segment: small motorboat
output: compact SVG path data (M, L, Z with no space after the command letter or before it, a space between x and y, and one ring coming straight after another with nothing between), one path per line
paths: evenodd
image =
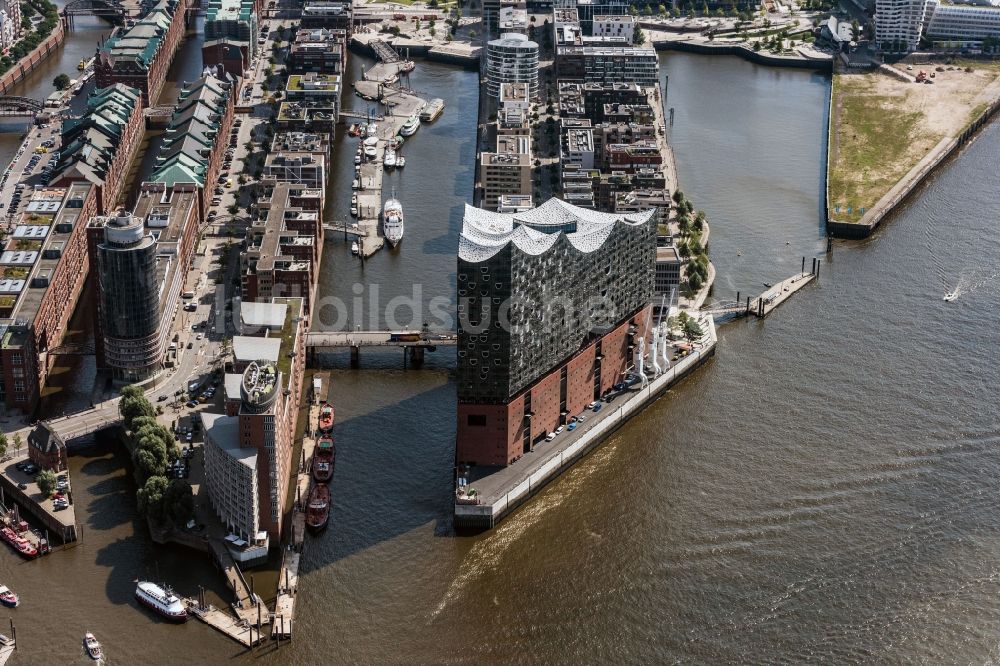
M321 407L320 413L318 419L318 428L321 433L329 433L333 428L335 415L333 406L329 402L324 402Z
M352 188L356 190L361 188L360 187L360 182L358 179L354 179L352 183Z
M355 165L360 165L362 160L362 157L360 153L355 155L354 160Z
M366 137L376 137L378 129L376 123L372 123L367 126L366 131Z
M355 217L358 215L358 210L356 206L352 206L350 209L350 214Z
M19 604L19 598L17 594L4 585L0 585L0 604L9 608L16 608Z
M351 247L351 251L354 256L358 255L360 251L359 245L358 245L357 241L353 241Z
M374 146L365 146L364 153L366 157L373 159L377 156L377 148Z
M350 127L348 131L349 136L350 136L354 137L359 136L358 124L354 122Z
M405 159L402 155L398 155L396 159L396 167L399 168L403 168L405 165Z
M98 661L102 660L104 656L102 648L100 643L92 633L86 632L84 639L84 645L87 652L91 659Z
M955 292L948 292L943 297L944 302L951 302L957 299L959 293Z
M396 152L392 148L388 148L384 155L383 163L386 168L394 168L397 163Z
M86 59L81 59L78 64L78 65L77 69L81 71L85 70L87 67L87 63Z

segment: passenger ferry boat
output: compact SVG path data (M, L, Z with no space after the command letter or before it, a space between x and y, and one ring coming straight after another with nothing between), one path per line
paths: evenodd
M416 133L420 126L420 118L416 115L411 115L400 129L399 134L403 137L409 137Z
M39 554L37 548L29 541L15 532L11 527L3 527L0 531L0 537L5 541L24 558L29 559L36 557Z
M332 478L334 472L335 462L335 449L332 437L325 435L320 437L319 441L313 455L312 466L312 475L315 481L319 483L328 483Z
M148 581L142 581L137 583L135 594L138 601L161 616L171 621L181 623L186 622L188 615L187 611L180 599L169 589Z
M310 494L307 506L306 515L306 527L313 531L319 531L326 528L329 519L330 507L330 490L328 485L324 483L317 483L313 488Z
M394 247L402 240L404 233L404 220L402 207L400 202L394 196L385 202L383 209L383 229L384 235L390 246Z
M0 585L0 604L9 608L16 608L19 604L19 598L17 594L4 585Z

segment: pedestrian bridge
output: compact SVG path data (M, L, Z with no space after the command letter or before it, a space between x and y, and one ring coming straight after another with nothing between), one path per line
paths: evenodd
M457 336L449 333L443 334L418 333L410 331L358 331L320 332L311 332L306 335L306 348L408 347L406 348L419 347L455 346L457 342Z

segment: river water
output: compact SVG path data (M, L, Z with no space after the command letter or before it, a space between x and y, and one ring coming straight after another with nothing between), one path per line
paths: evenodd
M818 281L767 319L723 326L716 358L617 432L613 438L490 533L456 538L449 524L455 390L447 353L429 354L425 369L403 371L398 353L363 352L361 370L348 370L345 357L331 354L338 448L331 527L306 545L295 640L291 646L263 649L258 663L518 663L985 662L994 659L998 622L1000 432L995 421L998 336L991 313L1000 305L996 273L1000 126L993 125L929 183L893 221L867 241L835 244ZM825 249L821 204L828 80L813 73L762 68L736 59L670 54L661 59L676 117L671 132L683 189L709 217L719 299L763 291L763 282L785 278ZM14 616L27 664L81 661L79 638L87 628L99 634L113 663L165 663L178 657L213 664L240 653L236 646L198 622L176 627L159 623L131 602L132 578L156 571L191 595L201 583L222 594L217 577L202 557L153 547L133 519L131 491L120 457L99 446L71 458L84 532L83 544L27 565L0 554L0 576L25 598ZM406 144L407 168L391 178L408 214L406 236L398 252L383 251L362 266L342 243L329 243L321 270L328 321L343 301L351 324L367 322L374 283L383 308L392 296L413 296L423 311L435 296L454 297L455 250L463 203L471 196L477 85L474 72L420 63L411 87L447 101L445 114ZM331 219L346 219L353 142L338 139ZM940 296L959 285L960 299L947 305Z

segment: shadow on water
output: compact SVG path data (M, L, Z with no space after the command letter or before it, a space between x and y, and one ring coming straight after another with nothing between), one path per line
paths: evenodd
M435 535L451 535L451 506L449 489L452 481L453 453L453 429L429 431L421 426L421 413L454 410L455 390L453 383L444 383L388 405L338 421L334 428L337 455L330 528L307 544L303 573L313 571L393 539L420 526L435 522ZM398 427L400 422L411 422L413 427Z

